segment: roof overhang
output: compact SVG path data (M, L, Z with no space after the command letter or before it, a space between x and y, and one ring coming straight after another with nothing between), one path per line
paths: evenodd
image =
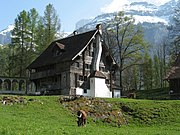
M78 52L72 59L73 60L78 56L82 54L82 53L90 43L95 37L95 36L98 32L100 30L96 30L96 31L89 41L88 42L83 48L80 52L79 50L79 54Z

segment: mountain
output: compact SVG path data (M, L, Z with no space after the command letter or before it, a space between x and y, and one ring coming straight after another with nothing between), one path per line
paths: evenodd
M163 5L159 6L154 5L147 2L134 2L128 5L124 5L123 10L124 8L125 15L133 15L133 16L135 19L135 24L141 25L144 31L144 37L149 43L153 45L154 49L158 44L162 43L164 39L168 36L168 30L167 28L170 23L171 25L171 19L173 15L174 11L175 8L177 3L176 0L173 0L168 2ZM87 20L86 19L87 23L86 24L81 26L81 28L78 24L77 30L79 33L84 32L91 29L95 28L96 25L100 23L102 24L107 22L111 20L117 13L118 12L113 12L115 13L107 13L100 15L99 15L93 19Z
M14 28L14 25L9 25L7 28L1 31L0 32L0 44L4 45L7 44L11 43L11 32Z
M0 45L5 45L11 43L11 33L15 26L13 25L9 25L7 28L1 31L0 32ZM69 33L61 32L56 34L57 39L66 37L70 34Z
M132 3L128 5L124 5L123 9L126 15L132 15L136 19L135 24L141 24L145 34L144 38L151 44L152 44L156 46L164 40L164 37L167 37L168 33L167 27L172 21L174 10L177 4L176 0L172 0L160 6L153 5L146 2L132 2ZM105 23L110 20L118 13L116 12L113 13L106 13L99 15L93 19L83 19L77 22L76 25L76 31L79 33L87 31L91 29L94 29L97 24L101 23ZM11 42L11 32L14 27L14 25L10 25L5 29L1 31L0 32L0 44L7 44Z

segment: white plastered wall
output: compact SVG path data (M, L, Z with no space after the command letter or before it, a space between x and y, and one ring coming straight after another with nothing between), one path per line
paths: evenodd
M104 78L100 78L92 77L94 78L90 78L90 95L93 97L99 97L112 98L112 91L111 93L108 87L107 87L105 83L105 79Z
M90 94L90 90L88 89L87 88L87 93L84 93L84 89L77 87L76 90L76 95L91 96Z

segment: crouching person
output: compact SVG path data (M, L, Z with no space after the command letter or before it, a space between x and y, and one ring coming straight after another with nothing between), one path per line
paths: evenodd
M81 110L80 109L77 113L78 122L77 120L78 127L79 126L85 126L86 124L87 115L85 111Z

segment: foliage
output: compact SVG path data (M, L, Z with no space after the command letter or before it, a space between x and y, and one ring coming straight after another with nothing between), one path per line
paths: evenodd
M143 88L146 89L152 89L153 85L152 87L153 83L153 65L152 60L148 53L145 53L144 59L142 67L142 72L143 80L144 84L143 82Z
M13 43L8 46L10 48L3 48L4 50L1 57L5 60L6 60L6 64L2 67L1 67L4 72L5 77L6 76L21 77L25 77L27 76L26 69L29 64L38 56L39 56L52 41L55 40L56 36L59 31L60 27L60 23L57 13L56 15L56 11L53 6L53 5L49 4L48 6L47 4L43 17L39 16L39 15L35 8L31 9L29 10L31 11L26 11L24 10L18 14L16 19L15 20L15 27L12 32L12 42ZM0 63L2 66L3 64Z
M107 31L106 29L107 36L106 36L108 40L107 41L109 47L113 55L113 56L118 63L119 67L119 83L121 88L124 88L123 83L123 74L125 71L126 70L136 65L139 65L143 50L147 48L147 44L144 42L143 37L143 33L142 29L138 26L135 26L133 17L129 17L125 16L123 12L119 12L114 18L107 26Z
M28 40L30 39L30 34L28 28L28 26L29 18L27 13L24 9L17 17L15 20L15 27L12 33L13 38L12 39L13 46L14 52L13 57L14 55L13 60L15 61L14 64L17 70L17 74L21 77L25 75L25 71L23 67L26 67L27 65L26 61L27 59L27 52L26 54L28 47L29 49L29 44Z
M162 88L154 89L144 90L140 90L136 91L136 98L139 99L149 99L154 100L152 99L156 100L169 99L170 99L169 92L169 88L168 87L166 88Z
M0 71L0 76L10 76L10 71L13 69L10 69L10 65L11 63L10 62L11 58L10 54L11 46L9 45L5 46L0 46L0 66L1 64L0 68L1 72Z
M45 11L44 12L43 20L44 28L44 33L45 31L44 35L46 46L44 47L47 47L51 42L55 40L57 32L59 32L60 26L60 21L57 15L56 11L53 6L52 4L48 4L46 7Z

